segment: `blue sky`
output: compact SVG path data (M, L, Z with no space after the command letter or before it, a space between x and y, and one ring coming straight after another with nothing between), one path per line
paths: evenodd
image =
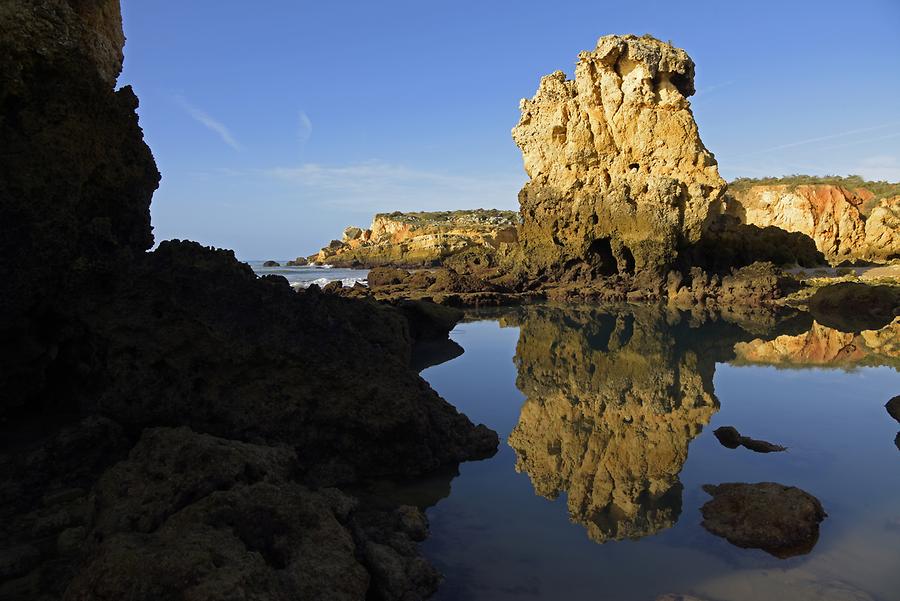
M516 194L525 180L520 155L509 134L518 119L518 100L534 94L541 76L561 68L571 76L578 51L593 48L598 37L612 33L649 33L686 49L698 66L692 106L705 144L716 155L724 178L792 174L860 174L870 179L900 179L900 0L738 2L472 1L467 0L323 2L271 0L254 4L229 0L123 0L127 55L120 85L132 84L141 99L140 120L164 178L151 206L156 239L185 238L235 250L242 259L288 258L312 253L350 224L366 225L377 211L467 208L517 208Z

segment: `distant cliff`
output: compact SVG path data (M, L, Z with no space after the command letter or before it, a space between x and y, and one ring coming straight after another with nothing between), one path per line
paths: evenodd
M739 179L729 185L725 212L738 218L742 223L761 227L774 226L792 232L799 232L812 238L818 248L831 263L839 263L846 260L861 260L884 261L900 257L900 185L883 182L867 182L858 177L838 178L820 178L797 176L791 178Z
M440 265L446 258L471 248L497 249L500 244L517 241L518 212L485 209L455 211L403 213L399 212L376 214L369 230L352 226L345 229L341 240L334 240L316 254L309 257L311 263L351 267L371 267L389 265L409 267L422 267Z

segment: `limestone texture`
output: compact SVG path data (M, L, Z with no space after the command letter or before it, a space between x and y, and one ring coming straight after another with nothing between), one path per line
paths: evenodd
M639 286L659 293L668 271L675 266L679 250L699 240L710 220L718 214L725 186L713 156L702 144L687 98L694 93L694 64L685 51L648 36L612 36L600 37L595 50L580 53L572 81L560 70L543 78L534 98L520 102L521 119L511 133L523 156L525 169L530 179L519 194L523 222L519 234L524 279L532 281L588 281L615 274L633 274Z
M378 266L417 267L441 265L451 257L472 249L485 261L484 267L496 260L491 257L501 245L514 243L517 238L518 215L511 211L477 209L464 211L402 213L398 212L376 215L368 229L351 226L345 229L342 238L334 241L309 258L311 263L351 267L374 267Z
M867 212L865 205L874 198L873 193L865 188L852 188L834 184L806 184L793 186L785 184L762 184L730 190L726 202L726 212L744 223L761 227L774 226L789 232L801 233L812 239L828 261L834 264L856 260L885 261L900 257L900 195L881 199Z

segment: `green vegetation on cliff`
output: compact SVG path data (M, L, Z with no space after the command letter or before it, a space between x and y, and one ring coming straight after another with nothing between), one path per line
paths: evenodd
M516 210L479 209L426 212L403 212L397 211L389 213L382 213L376 214L375 218L385 218L417 225L484 224L513 226L519 224L519 215Z

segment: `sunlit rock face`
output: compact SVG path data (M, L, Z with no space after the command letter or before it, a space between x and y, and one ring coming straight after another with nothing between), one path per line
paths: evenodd
M530 309L522 323L516 358L519 369L517 384L527 398L509 442L517 454L517 470L527 472L537 493L552 499L565 491L572 520L585 526L590 537L597 542L646 536L673 526L681 511L681 486L678 476L688 456L688 445L717 410L718 402L712 391L713 357L679 347L662 313L649 309L610 316L592 310Z
M699 239L712 215L718 213L725 183L718 173L715 159L702 143L687 98L694 93L694 64L686 52L653 38L629 35L601 37L594 51L580 53L572 81L561 70L544 77L533 99L521 101L521 119L512 132L530 179L519 195L523 224L520 231L525 277L530 280L585 281L618 273L634 274L645 287L658 288L681 248Z
M789 185L760 185L737 187L729 192L725 205L727 214L734 216L744 223L763 227L774 226L789 232L799 232L809 237L830 262L837 263L847 260L862 260L883 261L900 256L900 197L877 199L871 191L863 188L851 188L833 184Z

